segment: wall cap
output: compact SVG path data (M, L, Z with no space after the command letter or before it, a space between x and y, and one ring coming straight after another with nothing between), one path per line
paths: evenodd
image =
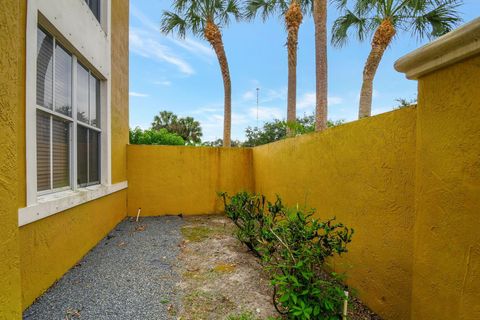
M395 69L400 72L405 73L407 78L416 80L420 77L434 71L452 64L459 61L464 60L476 54L480 53L480 18L477 18L472 21L444 35L422 47L404 56L395 62Z

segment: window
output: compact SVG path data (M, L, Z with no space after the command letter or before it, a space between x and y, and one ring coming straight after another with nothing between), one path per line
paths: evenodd
M100 139L101 135L100 122L101 101L100 80L89 70L78 62L76 58L58 43L56 39L39 27L37 31L37 37L36 118L37 192L41 194L91 185L100 183ZM72 185L72 178L76 173L77 181ZM76 152L76 160L71 156ZM76 95L72 96L75 88ZM76 70L76 79L73 78Z
M99 183L99 161L100 131L98 127L100 111L100 80L95 77L81 64L77 64L77 118L78 122L77 127L77 182L79 186L86 186Z
M101 0L85 0L85 1L99 22L100 22L100 5Z

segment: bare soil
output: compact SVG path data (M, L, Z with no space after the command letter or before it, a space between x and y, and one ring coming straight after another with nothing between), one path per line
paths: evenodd
M280 318L272 303L272 290L269 283L269 277L264 271L258 259L250 253L246 247L235 238L235 227L229 219L223 216L196 216L185 217L181 232L183 236L178 257L177 271L181 279L178 285L179 295L182 299L180 309L176 314L178 318L183 320L238 319L257 319ZM349 319L358 320L376 320L381 318L372 312L357 299L352 299Z

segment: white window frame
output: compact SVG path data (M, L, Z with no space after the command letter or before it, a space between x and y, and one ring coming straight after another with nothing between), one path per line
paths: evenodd
M84 0L55 1L47 0L27 0L26 47L26 104L25 108L26 120L26 208L19 208L19 226L27 224L81 204L123 189L127 187L127 181L119 182L112 186L111 177L111 34L111 0L101 0L101 26ZM62 45L74 58L72 77L76 83L76 59L94 73L97 78L101 80L101 100L100 129L102 127L100 157L100 184L83 188L77 188L77 168L71 168L71 190L42 195L37 192L36 130L36 113L38 108L36 103L37 45L37 29L39 25L52 36L58 39ZM76 139L76 110L74 98L72 108L72 116L74 120L71 131L71 139ZM71 143L72 154L70 164L76 166L77 160L76 148L73 148ZM76 97L76 85L73 85L72 96Z

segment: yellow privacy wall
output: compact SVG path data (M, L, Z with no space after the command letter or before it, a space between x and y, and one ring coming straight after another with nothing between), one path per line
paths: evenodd
M480 320L480 72L480 55L477 56L419 79L419 106L418 119L419 131L417 145L416 217L415 242L415 252L412 302L413 306L412 319L465 319Z
M410 314L410 301L413 249L415 159L415 108L407 108L344 125L318 133L306 135L254 148L253 153L253 165L255 180L255 191L266 195L271 199L279 193L289 206L297 205L317 208L317 217L324 219L336 216L338 220L355 229L353 240L344 259L335 261L337 267L348 272L347 282L355 288L362 299L373 309L387 319L408 319Z
M136 215L138 208L141 208L141 215L189 214L208 214L222 212L223 205L217 194L218 190L233 193L244 190L253 191L252 162L252 150L247 148L221 148L201 147L128 145L128 179L129 183L128 198L128 215Z

